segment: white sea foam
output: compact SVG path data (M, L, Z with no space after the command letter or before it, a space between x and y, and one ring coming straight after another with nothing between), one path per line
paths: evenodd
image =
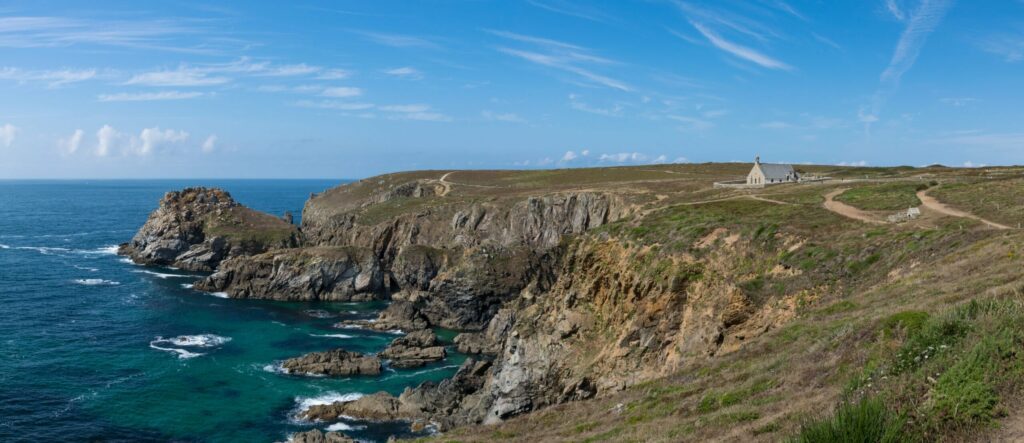
M161 273L153 271L145 270L135 270L131 272L138 273L143 273L155 276L162 279L175 278L200 278L203 277L199 275L187 274L177 274Z
M151 348L167 352L171 352L177 354L179 359L188 359L204 355L203 353L191 351L183 348L211 348L219 346L231 341L231 337L225 337L212 334L200 334L198 335L182 335L170 338L158 337L148 344ZM179 348L169 347L172 345L181 347Z
M399 329L395 329L391 330L385 331L390 334L400 335L404 335L405 333L403 330Z
M352 336L344 334L308 334L313 337L335 338L343 339L352 338Z
M73 265L74 268L91 272L98 272L99 268L90 267L86 267L77 265Z
M183 335L166 339L171 343L177 346L190 347L203 347L205 348L219 346L224 344L232 340L231 337L218 336L214 334L201 334L197 335Z
M10 249L10 247L9 245L1 244L0 245L0 249Z
M325 430L329 432L334 431L342 431L361 430L366 428L366 426L359 425L355 425L355 426L347 424L343 422L339 422L328 426Z
M16 247L13 249L24 250L33 250L45 255L52 255L56 253L63 252L68 252L71 250L67 248L55 247L47 247L25 246L20 247Z
M230 298L228 294L225 292L210 292L209 294L215 297L220 298L226 299Z
M192 289L194 285L189 283L181 284L181 286L185 289Z
M149 347L153 349L169 352L177 354L179 359L188 359L204 355L205 354L192 352L182 349L157 346L155 343L159 342L161 340L155 340L149 343Z
M338 323L337 323L333 325L333 327L341 329L357 329L362 330L366 329L364 326L356 324Z
M365 394L357 393L348 393L328 392L315 397L295 397L296 409L299 411L304 411L316 405L327 405L339 402L351 402L363 397Z
M127 257L123 257L119 259L118 260L118 261L124 263L136 266L143 266L140 264L136 263L129 258Z
M77 284L88 286L95 286L104 285L109 286L120 285L120 283L116 281L101 279L76 279L72 281Z
M118 250L118 245L110 245L99 248L91 250L84 250L74 251L77 253L89 255L116 255Z
M272 364L269 364L262 367L263 371L272 373L281 374L289 374L290 371L282 366L281 363L276 363Z
M325 310L316 309L305 310L305 314L311 317L318 318L330 318L335 316L329 312Z

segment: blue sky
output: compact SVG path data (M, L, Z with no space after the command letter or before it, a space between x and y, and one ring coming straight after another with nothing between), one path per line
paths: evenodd
M883 0L609 1L541 0L508 1L158 2L119 1L63 2L0 2L0 178L239 177L307 177L358 178L389 171L431 168L543 168L671 162L748 161L757 153L766 161L880 165L1024 164L1024 1Z

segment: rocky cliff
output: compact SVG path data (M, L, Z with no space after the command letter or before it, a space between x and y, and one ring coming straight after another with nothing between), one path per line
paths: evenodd
M213 271L224 259L255 254L272 249L294 247L300 243L299 231L296 227L276 217L247 208L236 203L226 191L209 188L187 188L181 191L167 193L143 226L129 242L120 245L118 253L130 257L135 263L170 266L197 271Z

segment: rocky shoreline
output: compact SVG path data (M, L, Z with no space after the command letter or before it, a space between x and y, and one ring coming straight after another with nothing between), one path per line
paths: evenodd
M759 307L737 295L736 286L726 282L730 271L722 267L718 280L678 277L662 280L652 279L633 263L648 252L610 238L584 234L627 216L636 210L615 193L580 191L533 196L511 195L501 199L457 201L438 192L434 181L423 179L390 184L383 179L347 184L311 198L304 209L301 229L275 217L244 208L219 189L192 188L167 194L138 234L118 251L138 263L166 265L214 272L194 285L196 289L227 294L231 298L295 301L332 301L391 300L375 320L345 321L335 326L406 332L376 356L362 355L339 349L298 356L281 363L287 373L335 376L376 376L384 365L408 369L444 359L447 353L430 328L438 327L462 331L454 340L459 352L481 356L465 362L450 380L407 388L398 398L382 392L351 402L317 406L303 412L305 419L325 420L342 415L371 420L404 420L434 423L439 430L470 424L491 423L546 406L611 393L679 367L684 359L713 355L747 319L758 318ZM687 275L674 269L702 269L716 264L672 262L668 270L671 275ZM301 438L327 441L328 435L311 434ZM665 312L665 306L683 306L678 312ZM721 300L733 300L734 307L718 306ZM391 210L408 206L418 210Z

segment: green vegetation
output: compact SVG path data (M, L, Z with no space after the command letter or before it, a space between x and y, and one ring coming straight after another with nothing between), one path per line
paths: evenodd
M287 244L298 236L298 228L277 217L243 207L234 207L218 215L211 215L205 221L204 229L207 235L214 236L221 236L238 243L255 243L267 245L274 245Z
M846 191L839 195L836 200L843 202L863 210L894 211L918 206L922 204L915 194L920 190L924 189L928 186L920 183L897 182L859 186Z
M856 402L848 402L840 404L831 416L811 421L803 425L798 436L790 441L793 443L900 443L906 441L902 428L904 424L903 420L896 418L889 412L881 401L873 399L863 399Z
M1004 178L973 183L967 182L944 184L930 191L930 195L955 208L969 212L986 219L1018 228L1024 217L1024 185L1024 180L1017 176L1013 178Z

